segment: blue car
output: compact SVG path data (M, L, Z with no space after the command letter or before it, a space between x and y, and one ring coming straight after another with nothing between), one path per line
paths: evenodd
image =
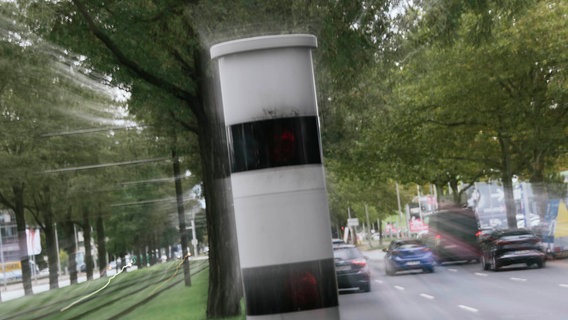
M415 239L409 239L405 240L393 240L387 249L382 249L387 253L384 259L385 263L385 273L388 275L394 275L397 271L418 270L422 270L430 273L434 272L434 267L435 261L431 249L426 246L421 240Z

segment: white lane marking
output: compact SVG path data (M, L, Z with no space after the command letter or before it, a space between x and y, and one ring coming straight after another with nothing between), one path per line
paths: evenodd
M449 268L446 270L453 272L457 272L458 270L453 268Z
M522 282L526 282L527 280L528 279L521 278L511 277L510 280L515 281Z
M458 307L465 310L470 312L477 313L478 311L478 310L472 307L471 307L464 305L458 305Z
M420 296L427 299L432 300L434 299L434 296L428 294L422 293L421 292Z
M568 284L559 284L560 287L568 288Z
M480 276L486 277L489 275L486 273L482 273L476 272L475 275Z
M375 280L376 283L382 284L384 282L381 280Z
M406 289L405 288L401 286L395 285L394 288L395 288L402 291Z

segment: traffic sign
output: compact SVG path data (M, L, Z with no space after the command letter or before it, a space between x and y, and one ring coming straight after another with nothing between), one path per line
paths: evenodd
M359 222L358 218L349 218L348 221L348 227L355 227L359 226Z

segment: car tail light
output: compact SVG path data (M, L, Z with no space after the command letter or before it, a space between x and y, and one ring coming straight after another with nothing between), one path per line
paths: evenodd
M365 259L355 259L357 260L353 260L352 263L357 266L361 267L365 267L367 264Z

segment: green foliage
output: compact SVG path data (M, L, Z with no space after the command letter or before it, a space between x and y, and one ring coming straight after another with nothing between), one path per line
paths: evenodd
M530 4L508 3L501 6L489 1L475 8L468 4L459 7L455 1L442 1L431 7L425 6L427 18L418 21L421 28L403 34L409 41L405 44L401 61L391 75L391 81L396 83L389 98L390 109L368 134L376 142L361 149L362 157L379 151L403 181L433 182L440 186L455 179L467 182L475 181L482 175L490 175L494 172L511 172L535 179L561 155L566 152L565 136L566 120L566 91L557 89L566 85L565 65L567 60L562 39L566 37L565 3L552 1ZM444 32L436 30L438 36L445 34L445 40L433 37L427 42L414 40L422 32L430 33L441 25L448 29ZM479 14L487 8L492 8L490 16ZM505 154L509 161L503 161Z

